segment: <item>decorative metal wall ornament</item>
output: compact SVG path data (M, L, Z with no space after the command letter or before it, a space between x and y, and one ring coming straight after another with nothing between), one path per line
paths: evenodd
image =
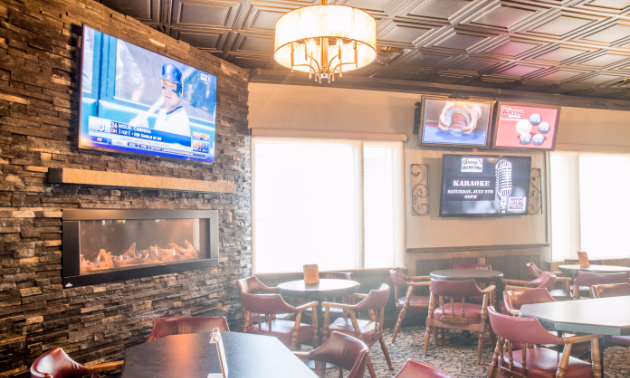
M542 214L542 201L541 182L542 184L541 175L541 168L532 168L530 174L529 200L528 209L528 214Z
M428 164L411 164L411 182L412 204L412 215L429 215L429 202L428 179Z

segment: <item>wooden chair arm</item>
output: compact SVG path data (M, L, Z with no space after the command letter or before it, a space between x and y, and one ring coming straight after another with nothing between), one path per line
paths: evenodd
M519 280L507 279L503 279L503 282L506 283L515 284L526 285L530 282L529 281Z
M495 285L490 285L485 289L481 291L483 294L487 294L491 293L495 291L496 287Z
M309 308L317 307L316 306L320 303L316 301L312 301L312 302L307 303L295 308L299 311L303 311Z
M269 292L273 292L274 293L278 291L277 287L268 287L265 291Z
M570 277L558 277L557 276L556 281L561 281L559 282L566 281L571 282L572 280L572 278Z
M367 297L368 296L367 294L355 293L352 295L356 298L362 299Z
M91 366L87 367L89 374L91 374L109 371L119 370L123 368L124 362L125 361L116 361L114 362L109 362Z
M578 343L595 339L598 339L603 337L602 335L592 334L590 335L573 336L571 337L563 338L564 344L569 344Z
M414 282L408 283L408 286L416 287L425 286L430 286L431 282L427 281L429 282Z
M430 276L412 276L408 278L412 279L411 280L411 281L420 280L430 280Z
M513 286L507 285L506 287L505 285L505 290L528 290L535 289L535 288L519 286Z
M355 306L355 305L346 304L333 302L324 302L321 304L322 308L323 308L327 307L345 309L348 310L354 310Z
M309 359L309 352L301 352L293 351L293 354L297 357L303 360L305 360Z

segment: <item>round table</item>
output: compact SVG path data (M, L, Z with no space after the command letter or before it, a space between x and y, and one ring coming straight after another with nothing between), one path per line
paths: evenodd
M560 265L559 268L560 271L565 272L572 274L576 274L580 271L595 273L618 273L623 272L630 273L630 267L615 266L609 265L591 265L586 268L582 268L578 263L573 265Z

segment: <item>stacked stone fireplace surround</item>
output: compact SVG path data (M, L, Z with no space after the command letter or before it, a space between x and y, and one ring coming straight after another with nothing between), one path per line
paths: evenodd
M123 359L125 347L145 341L155 319L163 316L225 315L231 327L238 327L242 319L236 280L249 274L251 265L250 157L247 127L247 71L165 35L93 1L59 0L0 0L0 377L14 376L25 377L33 360L53 346L60 346L76 360L87 365ZM80 98L79 82L78 43L83 24L216 75L218 79L216 142L216 163L212 165L120 154L77 151L77 127ZM66 289L62 287L62 262L61 224L62 208L135 209L211 209L219 211L220 262L218 267L104 284ZM236 194L202 193L59 184L50 184L47 179L48 168L69 168L214 181L225 180L236 183Z

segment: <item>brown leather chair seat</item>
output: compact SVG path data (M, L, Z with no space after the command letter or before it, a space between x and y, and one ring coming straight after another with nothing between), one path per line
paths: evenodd
M527 352L527 357L526 361L527 373L527 378L555 378L557 369L562 357L562 353L548 348L530 348ZM566 378L590 377L592 373L592 367L590 363L581 360L574 357L570 357L567 371ZM522 353L513 353L514 370L513 371L517 373L522 373ZM508 360L509 356L505 353L505 359Z
M453 303L447 303L443 306L438 307L434 312L434 317L439 320L443 315L451 316L454 312L455 316L461 316L462 310L462 302L455 302ZM469 303L465 303L463 307L464 309L465 317L469 324L475 324L481 322L481 316L482 306L477 304Z

